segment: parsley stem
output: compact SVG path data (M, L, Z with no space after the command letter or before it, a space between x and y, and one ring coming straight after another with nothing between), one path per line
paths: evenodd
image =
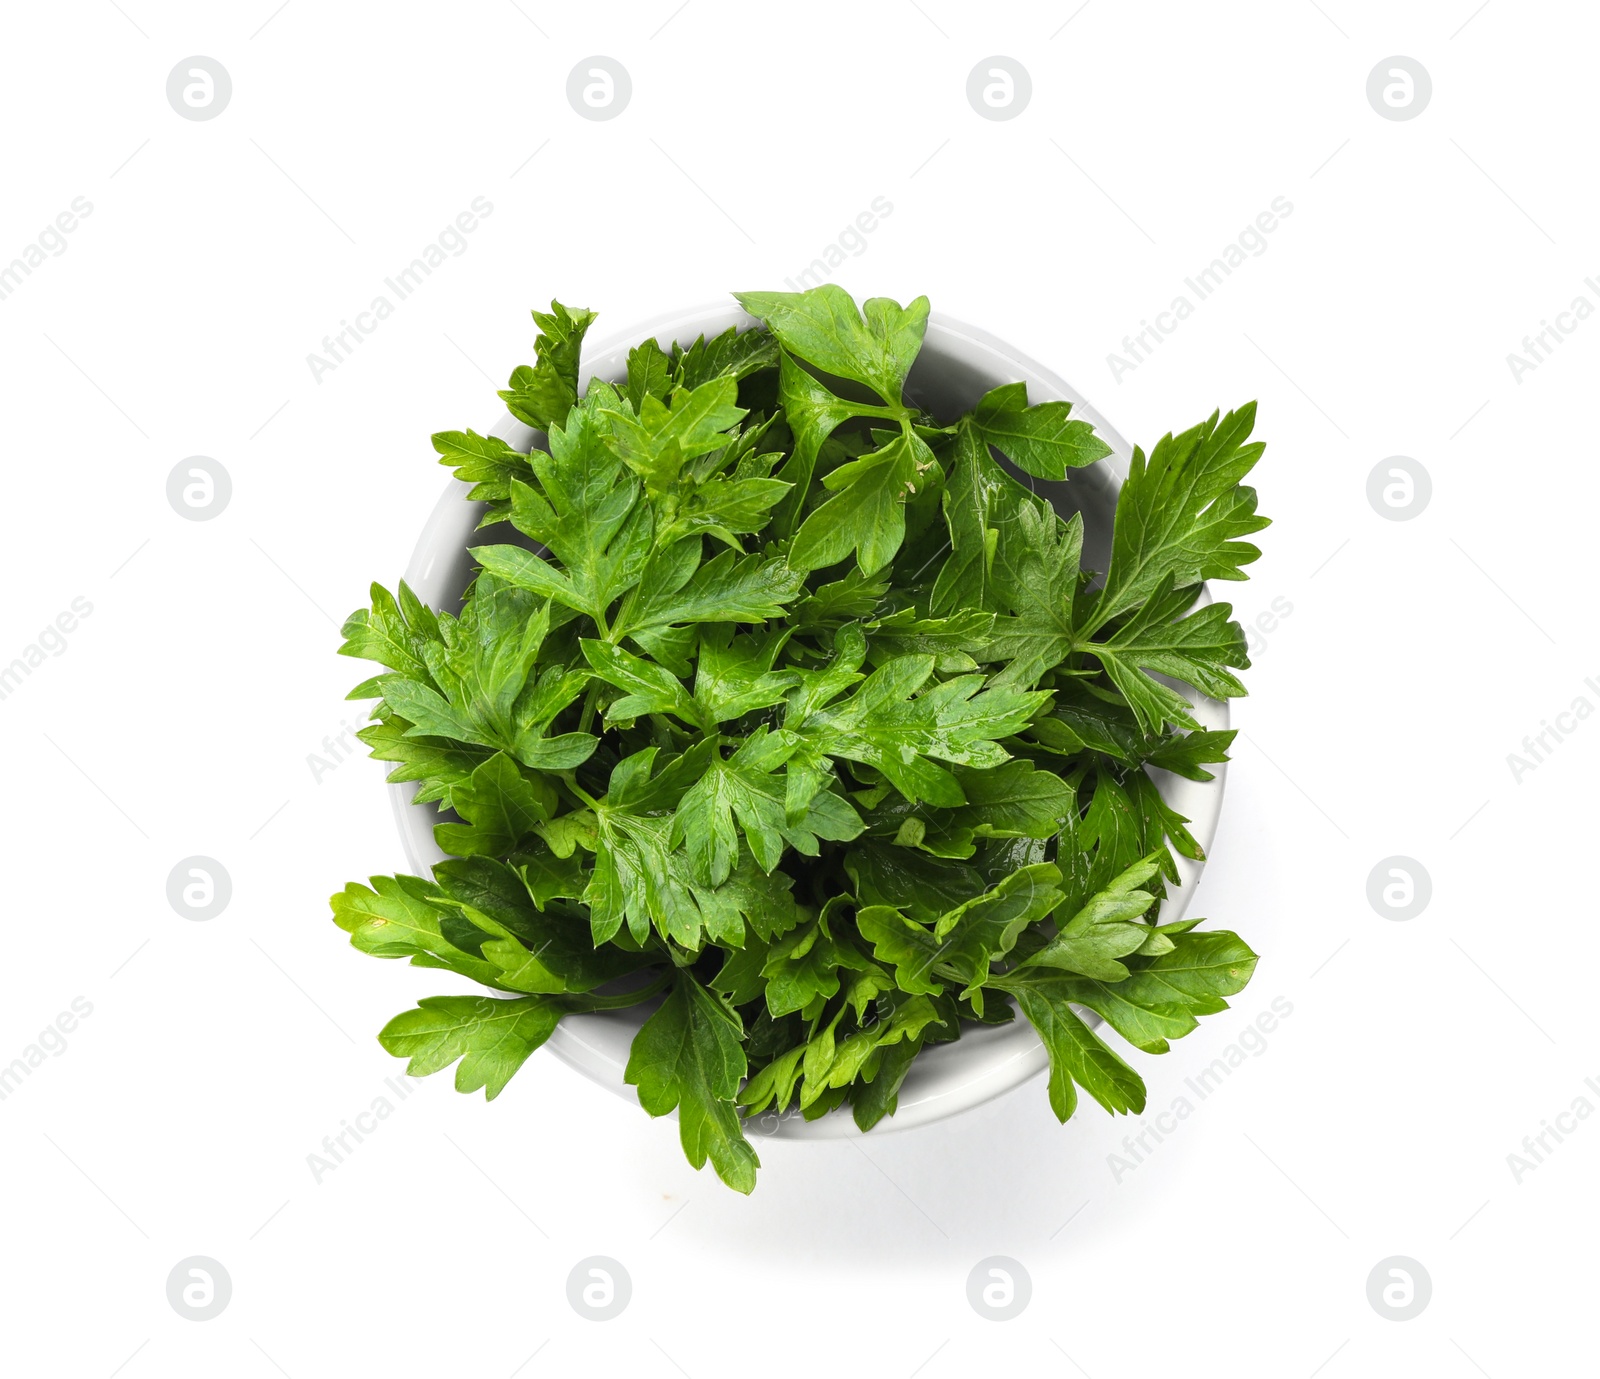
M571 792L590 808L598 810L601 806L598 801L577 784L574 771L559 772L559 777Z
M592 723L600 686L597 682L592 682L588 688L579 723L578 732L587 734Z
M586 994L580 997L581 1009L588 1011L620 1009L639 1004L664 990L673 980L675 971L661 973L654 981L634 990L607 996L597 996Z

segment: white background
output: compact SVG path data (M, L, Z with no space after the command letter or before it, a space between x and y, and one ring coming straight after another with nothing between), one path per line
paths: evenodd
M9 818L0 1063L19 1055L77 997L94 1010L0 1107L5 1203L0 1364L18 1375L215 1376L808 1373L823 1363L890 1377L1006 1370L1073 1375L1523 1375L1589 1364L1599 1126L1585 1120L1518 1182L1506 1158L1600 1078L1592 1020L1591 790L1600 724L1588 719L1518 783L1506 757L1600 676L1592 622L1593 387L1600 323L1585 322L1519 383L1506 358L1600 274L1591 142L1600 22L1579 4L1171 3L733 5L730 0L573 5L487 0L454 7L86 0L8 10L2 264L81 195L94 210L0 306L7 446L2 663L82 596L94 610L0 706ZM1264 557L1233 595L1240 617L1293 606L1258 643L1223 820L1195 910L1245 935L1263 956L1252 986L1164 1059L1132 1054L1161 1110L1276 997L1293 1007L1259 1051L1129 1172L1109 1160L1140 1127L1087 1105L1059 1127L1040 1082L937 1128L852 1142L763 1144L761 1185L747 1201L682 1162L675 1130L538 1054L492 1106L431 1078L320 1184L306 1162L399 1071L372 1036L392 1014L452 980L355 954L327 916L334 888L404 864L377 766L352 759L316 780L306 758L360 712L341 695L365 670L334 655L338 624L374 578L393 584L443 483L428 434L496 421L495 387L532 352L528 308L556 296L601 311L601 332L733 289L783 286L880 195L894 208L835 276L857 295L929 296L1069 377L1134 441L1259 397ZM479 195L493 214L348 360L316 382L305 358ZM1106 358L1280 195L1293 214L1145 363L1116 381ZM633 101L614 121L581 120L564 98L568 71L594 53L626 65ZM168 471L197 453L226 466L234 496L215 521L181 521L165 499ZM567 1272L590 1254L623 1262L634 1298L617 1320L596 1325L567 1304ZM234 885L224 914L193 923L167 905L166 875L192 853L218 858ZM1033 1278L1030 1307L1001 1324L967 1306L967 1273L990 1254L1019 1260ZM234 95L215 120L181 120L164 95L173 65L198 53L226 66ZM220 1260L234 1282L228 1309L200 1324L167 1305L167 1273L191 1254ZM1034 93L1017 119L982 120L965 99L968 72L996 53L1025 64ZM1434 95L1416 120L1383 120L1366 100L1367 73L1394 53L1425 65ZM1367 1274L1391 1254L1419 1260L1434 1285L1428 1309L1402 1324L1368 1305ZM1367 502L1367 474L1395 454L1427 468L1433 500L1414 521L1388 521ZM1400 853L1432 875L1429 907L1397 923L1367 903L1368 872Z

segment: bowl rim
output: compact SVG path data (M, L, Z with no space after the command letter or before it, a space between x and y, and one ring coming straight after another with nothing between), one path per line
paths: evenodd
M896 1110L869 1133L906 1131L967 1111L1036 1078L1049 1067L1046 1050L1029 1023L1019 1018L1007 1024L964 1029L958 1040L929 1047L917 1058L901 1089ZM1066 380L986 330L933 311L919 357L982 372L985 365L999 382L1024 381L1032 402L1060 399L1071 402L1074 417L1089 420L1113 453L1077 474L1098 471L1097 484L1109 479L1113 498L1126 476L1132 449L1106 418ZM456 606L471 564L465 553L485 505L467 498L471 486L452 477L425 523L406 568L405 582L430 607ZM649 337L664 346L760 323L730 300L705 303L659 314L583 347L580 378L624 379L627 350ZM545 1044L562 1061L618 1095L636 1101L635 1089L623 1081L628 1046L649 1008L566 1015ZM1207 857L1217 829L1226 780L1225 762L1208 782L1194 782L1162 772L1151 773L1169 804L1188 817L1190 831ZM408 863L421 876L446 855L433 842L434 806L412 803L415 783L386 784ZM743 1119L747 1134L767 1138L815 1140L863 1136L845 1107L808 1122L793 1105L786 1113L766 1112ZM1170 889L1159 914L1163 923L1181 918L1191 900L1206 862L1177 858L1181 881ZM543 435L504 412L489 433L523 450ZM1205 728L1226 729L1230 716L1227 703L1190 694L1198 718ZM1092 1029L1104 1023L1092 1010L1076 1008ZM1209 588L1202 588L1201 604L1212 602Z

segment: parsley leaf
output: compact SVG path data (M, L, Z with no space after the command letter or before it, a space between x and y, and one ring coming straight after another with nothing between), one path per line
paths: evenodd
M437 886L415 877L403 876L370 878L370 887L351 882L331 899L335 923L350 935L351 944L359 950L383 958L409 957L413 966L441 968L465 975L494 988L500 988L500 969L469 949L462 949L447 938L442 927L445 910L435 902L441 894Z
M746 411L736 405L737 383L733 377L722 376L693 389L680 388L665 402L646 392L636 416L631 409L607 412L616 452L644 482L646 494L658 498L670 492L687 461L723 447L729 442L725 433L742 419Z
M710 339L702 335L686 349L674 343L669 361L676 386L694 388L719 378L741 379L769 368L776 363L778 351L776 339L766 330L730 328Z
M962 995L973 998L982 988L990 962L1008 953L1024 927L1050 913L1062 897L1055 884L1061 876L1054 864L1043 863L1017 870L993 888L938 917L932 929L885 906L867 906L857 913L857 925L880 959L894 964L897 983L903 992L938 995L950 981L963 986Z
M1010 757L997 741L1018 731L1048 695L985 687L982 675L959 676L943 682L933 680L934 658L930 656L895 657L870 675L847 699L807 712L805 697L794 698L784 725L806 738L811 750L876 767L909 801L956 807L967 802L958 781L952 774L933 764L933 760L982 768L998 766Z
M408 1059L407 1075L417 1077L441 1070L460 1059L454 1083L458 1091L468 1093L483 1089L488 1100L493 1100L530 1055L552 1035L562 1011L555 1002L536 996L502 999L467 996L438 996L421 999L416 1008L393 1018L380 1033L379 1041L388 1053Z
M1205 579L1244 579L1243 566L1259 558L1260 549L1237 538L1262 530L1270 522L1256 513L1256 492L1240 482L1259 460L1265 445L1247 442L1256 418L1253 402L1219 419L1219 414L1177 436L1166 435L1147 456L1137 447L1116 508L1110 564L1085 631L1093 632L1117 616L1157 596L1165 580L1180 588Z
M539 331L535 344L537 363L533 366L520 366L512 372L508 388L499 394L513 415L528 425L544 432L561 425L577 399L579 362L583 337L595 318L595 313L582 309L570 309L552 301L551 313L531 313Z
M855 552L862 574L871 574L885 567L898 552L905 537L905 498L914 491L924 472L936 463L928 445L908 428L894 435L879 449L832 470L822 480L823 486L836 495L813 512L800 527L790 553L791 564L808 571L835 564Z
M1157 874L1160 865L1153 859L1144 859L1127 869L1079 908L1048 943L1025 960L1023 967L1054 967L1110 982L1121 982L1129 976L1129 970L1119 959L1141 950L1149 936L1149 926L1137 922L1155 903L1155 895L1138 888Z
M1026 385L1019 382L995 387L980 400L974 409L971 428L980 439L1000 450L1022 470L1037 477L1054 480L1064 479L1070 469L1086 466L1110 454L1111 450L1087 422L1068 419L1072 404L1061 400L1028 406Z
M507 754L498 751L475 769L467 781L452 792L452 805L467 822L459 824L446 822L435 825L435 837L441 849L460 857L506 855L539 824L547 820L556 803L554 789L542 780L530 780Z
M651 549L652 509L639 502L641 487L610 443L593 388L582 406L573 410L565 427L555 426L549 434L550 455L539 454L533 465L538 487L514 481L510 483L511 521L547 549L563 568L516 546L479 547L471 552L489 572L514 585L555 600L591 618L603 630L608 607L640 578Z
M1071 981L1030 973L1009 979L1002 988L1015 996L1024 1014L1038 1032L1049 1056L1050 1070L1048 1091L1051 1107L1060 1121L1066 1122L1077 1108L1076 1086L1083 1086L1109 1113L1143 1112L1146 1096L1144 1083L1137 1073L1095 1035L1072 1008L1071 1001L1078 999Z
M1183 695L1152 677L1150 671L1189 683L1215 699L1244 695L1245 689L1229 668L1248 668L1249 662L1243 628L1229 620L1231 605L1211 604L1177 618L1172 615L1192 603L1193 590L1173 591L1168 575L1149 602L1105 640L1088 643L1082 648L1097 658L1130 707L1142 731L1158 734L1164 721L1185 728L1199 728Z
M479 435L470 429L464 432L450 431L434 434L432 443L443 464L453 467L457 478L471 485L469 499L488 503L488 509L479 523L480 527L505 519L509 514L510 485L514 481L529 482L534 474L527 454L515 450L499 437Z
M760 623L783 616L786 604L795 598L802 587L802 577L781 558L769 558L754 554L742 557L726 550L697 568L687 581L673 588L671 580L643 589L637 601L620 616L612 635L640 638L642 634L656 633L676 625L702 622L725 623ZM693 550L695 543L679 543Z
M719 887L727 878L737 854L740 832L756 863L769 874L777 867L787 845L806 857L819 855L819 840L847 841L857 836L864 828L852 805L824 788L817 791L792 815L787 805L788 783L776 770L794 753L799 741L788 732L771 733L764 727L757 729L728 759L714 756L704 775L684 794L675 815L676 835L686 843L692 873L698 883Z
M1083 535L1080 514L1063 523L1046 504L1033 500L1019 500L1005 525L997 529L995 565L995 597L1010 616L997 618L986 658L1010 662L996 681L1011 684L1034 683L1044 671L1063 662L1075 648L1075 602L1080 584L1080 563Z
M635 1037L624 1080L638 1088L641 1106L654 1117L678 1110L680 1135L686 1157L697 1170L709 1159L722 1182L746 1195L754 1189L759 1158L745 1137L734 1102L748 1065L741 1045L742 1025L737 1016L685 969L679 970L670 994Z
M886 404L900 406L906 377L920 349L929 313L929 299L920 296L905 308L886 298L869 298L859 310L850 295L834 284L799 293L751 292L734 294L743 308L764 320L782 347L827 373L859 382L877 392Z
M1110 982L1084 977L1061 976L1053 990L1101 1015L1126 1041L1148 1053L1167 1053L1170 1039L1181 1038L1197 1027L1197 1016L1217 1013L1228 1008L1225 996L1236 994L1248 981L1258 958L1237 936L1226 931L1190 932L1174 938L1172 949L1146 962L1122 981ZM1038 981L1030 969L1005 978L999 985L1008 990L1018 982Z

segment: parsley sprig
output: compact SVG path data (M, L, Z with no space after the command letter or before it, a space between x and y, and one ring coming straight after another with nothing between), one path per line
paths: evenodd
M1251 404L1136 451L1118 502L1107 569L1082 568L1082 516L1061 517L1025 480L1061 480L1110 450L1061 400L1030 404L1021 382L996 388L951 423L908 401L905 383L923 342L929 302L865 301L827 285L807 292L737 295L763 326L663 349L646 339L628 354L626 382L580 381L579 356L593 313L556 304L536 317L535 364L516 368L501 399L547 440L526 453L471 431L436 434L433 446L484 506L478 568L458 615L425 607L403 583L349 617L341 651L384 667L350 696L377 701L363 740L441 814L435 837L450 857L430 877L378 877L333 896L334 918L359 950L465 976L491 994L432 996L387 1024L379 1040L420 1075L457 1062L456 1087L494 1097L566 1014L653 1002L625 1072L650 1115L677 1110L685 1155L747 1193L759 1167L743 1118L773 1109L817 1117L846 1104L863 1130L889 1115L915 1057L974 1024L1028 1019L1049 1051L1049 1102L1064 1122L1083 1090L1112 1113L1143 1110L1144 1082L1078 1012L1092 1009L1133 1048L1160 1054L1246 984L1257 958L1236 934L1156 920L1177 862L1202 852L1149 774L1151 768L1208 781L1234 735L1200 728L1182 687L1218 698L1244 694L1245 639L1227 604L1198 602L1203 580L1241 579L1259 551L1245 539L1268 524L1244 480L1260 456Z

